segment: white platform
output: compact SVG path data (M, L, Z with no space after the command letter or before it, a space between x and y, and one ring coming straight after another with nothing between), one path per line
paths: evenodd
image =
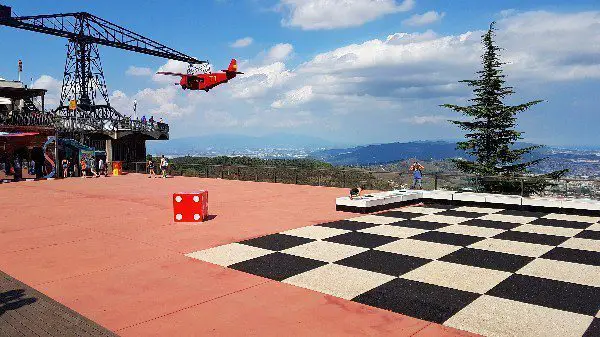
M544 197L523 197L516 195L507 195L467 192L461 192L441 190L430 191L416 190L393 190L395 191L380 192L350 199L349 197L341 197L336 199L336 205L360 208L368 208L405 202L413 200L417 203L420 198L444 201L453 201L470 202L487 203L501 207L501 205L559 208L578 210L600 211L600 201L591 199L575 199Z
M364 195L359 197L355 197L351 200L350 197L341 197L336 199L336 205L353 207L366 208L409 201L419 199L423 196L419 191L396 190L392 191L382 192Z

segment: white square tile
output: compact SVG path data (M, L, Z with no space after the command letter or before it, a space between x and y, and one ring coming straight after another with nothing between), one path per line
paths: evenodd
M476 293L483 294L491 289L511 275L511 273L507 272L488 269L464 265L440 261L433 261L409 272L401 276L402 278L426 283Z
M303 257L326 262L334 262L350 256L358 254L368 250L369 249L325 241L324 241L316 241L283 250L282 253Z
M559 236L572 237L584 230L582 229L578 229L558 227L538 225L526 224L512 229L514 231L541 234L552 235Z
M280 234L285 234L300 237L318 240L324 239L335 236L351 232L351 231L321 226L308 226L294 229L283 232Z
M379 226L373 227L360 230L358 232L394 237L401 238L407 238L416 235L421 234L428 231L421 229L404 227L387 225L381 225Z
M437 259L449 254L462 248L463 247L444 244L411 239L407 239L403 239L389 243L385 245L375 248L377 250L393 253L429 259Z
M489 238L501 233L505 231L505 230L490 228L462 225L451 225L437 230L436 231L440 232L444 232L458 234Z
M532 337L581 337L591 323L593 318L589 316L506 299L483 295L464 308L445 322L443 325L491 337L519 337L523 336Z
M348 220L352 221L368 223L377 224L381 225L393 223L401 221L404 221L404 219L383 216L371 215L365 215L367 216L363 216L349 219Z
M503 210L504 209L493 208L473 207L467 206L463 206L455 209L457 211L469 212L486 214L490 214L499 212Z
M570 238L570 239L561 244L560 247L582 250L591 251L600 253L600 241L591 239L579 238Z
M469 247L479 249L510 254L532 257L538 257L543 255L554 248L553 246L542 245L538 244L496 239L492 238L489 238L470 245Z
M414 218L412 219L415 220L433 222L441 223L446 224L457 224L470 220L470 218L451 216L433 214L429 214L427 215L426 215Z
M349 300L361 294L385 283L391 281L394 277L360 269L332 264L329 264L286 279L282 282Z
M269 250L237 243L233 243L186 254L185 256L207 262L223 266L227 266L269 254L274 252Z
M600 231L600 223L595 223L597 224L594 224L587 228L587 230L598 231Z
M478 218L484 220L497 221L510 223L521 224L526 224L533 221L537 219L538 218L532 217L516 216L512 215L498 214L491 214Z
M596 287L600 287L600 267L575 263L538 258L528 264L519 270L516 274L521 274L526 275L573 283Z
M600 217L594 217L578 215L564 214L558 214L553 213L543 216L543 218L559 220L571 221L589 223L591 224L596 223L600 221Z

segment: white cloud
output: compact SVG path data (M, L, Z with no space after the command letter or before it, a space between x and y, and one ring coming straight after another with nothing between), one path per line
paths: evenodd
M152 70L150 68L142 67L131 66L127 69L126 73L127 75L134 76L148 76L152 74Z
M281 0L279 6L280 10L286 13L287 18L281 20L284 26L299 27L305 30L312 30L342 28L355 26L359 26L383 16L389 14L411 10L414 6L415 0L405 0L399 4L394 0Z
M271 107L276 108L293 107L309 101L315 96L312 90L312 86L307 85L297 89L291 90L285 93L285 98L275 101L271 105Z
M252 44L253 42L253 38L249 37L246 37L239 39L229 45L232 47L235 48L243 48L248 46Z
M438 124L447 123L449 119L450 120L454 118L452 117L441 116L435 115L428 115L424 116L414 116L403 119L401 120L410 124L422 125L425 124Z
M403 23L409 26L421 26L430 24L441 21L446 14L444 12L440 13L433 11L429 11L422 14L416 14L412 16L408 19L403 21Z
M48 75L42 75L36 80L34 82L32 87L38 89L44 89L48 90L45 96L45 105L46 109L54 109L60 105L61 92L62 86L62 82Z
M285 61L291 54L293 50L293 46L288 43L280 43L273 46L267 53L265 62L272 62Z

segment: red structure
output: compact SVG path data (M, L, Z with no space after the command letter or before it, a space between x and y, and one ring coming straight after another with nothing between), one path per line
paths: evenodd
M173 199L174 221L177 222L201 222L205 220L208 215L208 191L204 190L203 191L184 193L177 193L173 194Z
M223 72L217 73L195 74L195 75L167 72L158 72L158 74L168 75L181 76L180 84L182 89L199 90L205 90L206 92L220 84L227 83L231 79L235 78L237 74L244 74L237 71L237 60L232 59L227 70L223 70Z

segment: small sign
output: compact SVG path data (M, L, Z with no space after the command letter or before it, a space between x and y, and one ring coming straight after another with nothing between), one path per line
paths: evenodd
M71 100L69 103L69 109L72 110L76 110L77 106L76 100Z

